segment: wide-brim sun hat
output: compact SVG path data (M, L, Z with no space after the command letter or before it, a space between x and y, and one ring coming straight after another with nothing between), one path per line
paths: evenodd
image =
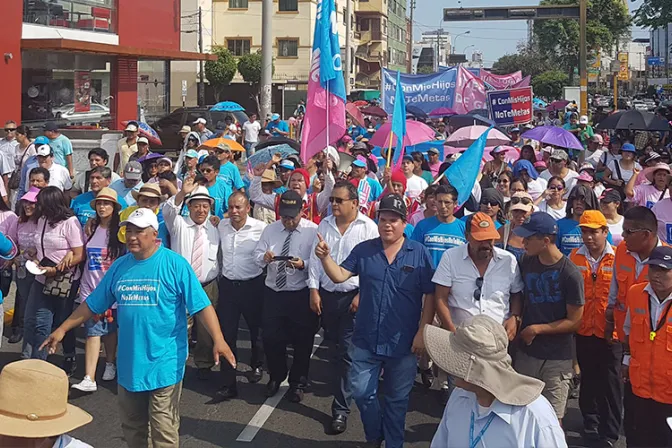
M505 404L516 406L528 405L539 397L545 385L542 381L518 373L513 369L508 351L508 337L503 325L484 315L477 315L463 323L454 333L431 325L426 325L423 334L427 351L430 357L439 367L450 375L482 388L491 393L499 401Z
M121 205L118 201L118 196L116 191L108 187L103 187L98 193L94 199L90 201L90 207L95 210L97 201L102 200L108 201L113 203L114 207L117 212L121 209Z

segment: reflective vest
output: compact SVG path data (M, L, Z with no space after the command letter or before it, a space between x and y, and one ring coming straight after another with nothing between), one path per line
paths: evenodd
M660 403L672 404L672 311L667 304L663 308L662 314L658 323L665 321L653 336L651 326L649 294L644 289L648 283L641 283L632 287L627 294L628 307L630 311L631 325L629 340L631 355L629 374L633 393L639 397L653 400Z
M578 268L582 274L584 282L584 289L585 301L580 329L576 333L585 336L596 336L600 338L604 338L606 322L606 311L608 303L608 298L613 272L614 254L605 254L599 263L596 272L592 272L591 265L586 256L577 253L579 249L577 248L572 250L569 258Z
M307 196L308 200L303 202L302 214L302 218L306 219L313 222L318 225L321 221L321 217L317 203L317 193L312 193ZM279 209L279 205L281 197L281 194L276 194L275 202L275 206L276 220L280 220Z
M645 265L637 277L636 272L636 260L632 255L627 252L626 244L623 240L617 247L614 265L614 275L616 275L618 289L614 311L615 329L621 342L625 340L625 335L623 331L627 308L627 301L626 296L631 286L648 282L648 265Z

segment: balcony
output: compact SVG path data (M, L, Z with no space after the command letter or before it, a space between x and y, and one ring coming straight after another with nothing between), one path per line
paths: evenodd
M24 0L24 9L23 22L32 24L72 29L110 33L114 33L115 0Z

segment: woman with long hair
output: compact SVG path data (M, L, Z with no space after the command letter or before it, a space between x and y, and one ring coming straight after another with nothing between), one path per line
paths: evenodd
M480 201L480 211L491 217L495 225L496 229L498 229L503 225L507 223L507 221L504 215L504 199L501 193L497 189L491 188L487 188L482 191Z
M79 222L71 209L63 192L58 187L48 186L38 193L35 213L37 217L37 228L35 236L37 268L44 273L37 275L35 281L31 286L24 319L25 342L32 349L29 358L47 360L47 350L37 350L50 334L52 328L56 328L72 313L78 277L77 268L84 258L84 246L83 233ZM69 332L63 342L63 348L65 360L62 367L70 375L75 370L75 347L74 332ZM67 290L68 278L74 283L67 297L54 296L55 291L52 287L55 280L59 280L62 288Z
M501 172L497 178L496 189L502 193L505 202L508 202L510 200L511 192L510 188L514 178L512 172L508 170Z
M437 211L436 192L439 186L437 185L428 185L430 186L424 190L422 205L417 209L415 213L411 215L407 222L411 223L414 227L419 222L424 219L432 217L436 215Z
M544 212L552 216L556 220L563 219L566 215L566 202L563 198L565 191L565 182L563 178L559 176L554 176L549 179L547 188L543 195L539 196L535 203L538 207L540 211Z
M35 279L34 275L28 271L25 267L26 260L31 258L35 251L35 236L37 232L37 225L35 211L39 189L32 187L27 193L20 198L17 207L18 215L16 227L16 243L18 251L17 257L13 260L16 267L16 285L17 289L15 297L14 313L11 326L12 331L8 341L10 343L18 343L23 339L24 331L24 320L25 310L31 286Z
M557 242L559 248L564 255L569 256L572 249L581 247L583 244L581 229L579 225L580 218L585 210L599 210L599 203L593 191L588 187L579 184L572 189L567 200L566 211L566 217L557 221L558 225ZM608 238L610 245L612 242L611 235Z
M98 285L113 262L125 253L125 245L119 241L118 236L120 219L119 214L121 207L118 201L116 192L109 188L103 188L91 202L91 206L96 213L91 226L87 228L86 261L82 276L78 302L83 304L89 295ZM106 382L114 379L116 375L116 357L117 339L116 304L104 314L96 316L85 323L87 334L85 346L85 375L82 382L72 385L72 388L85 392L95 392L97 388L95 373L100 351L101 339L105 346L106 365L102 378Z
M421 151L415 151L410 154L413 160L414 169L413 167L413 174L414 174L422 178L426 181L428 185L432 184L434 180L428 162Z
M624 239L622 238L624 217L622 214L622 205L620 193L618 191L611 189L606 189L600 197L599 200L600 209L607 221L608 227L612 237L614 246L617 246Z
M485 163L482 169L483 176L493 182L496 182L502 173L511 169L506 161L507 148L501 146L497 146L489 152L493 159Z
M509 203L508 218L508 223L499 228L500 238L500 242L496 245L502 248L513 254L519 262L525 251L523 238L514 234L513 230L524 223L534 209L532 198L527 192L517 192L513 194Z

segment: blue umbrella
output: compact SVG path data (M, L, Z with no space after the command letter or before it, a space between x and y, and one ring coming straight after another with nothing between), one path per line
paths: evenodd
M296 150L287 144L278 144L280 145L271 146L255 152L255 154L248 158L248 162L251 167L254 167L260 164L267 164L272 158L273 154L279 153L283 159L293 154L299 154Z
M537 97L533 98L533 104L535 108L539 108L544 109L548 106L548 103L539 98L535 98Z
M237 103L230 101L223 101L225 102L220 102L211 107L210 111L227 112L244 111L244 108Z
M122 122L122 126L126 126L130 123L133 123L137 125L140 134L148 138L150 144L159 146L162 145L161 139L156 131L150 126L145 122L140 121L136 121L130 120L132 121L126 121Z

